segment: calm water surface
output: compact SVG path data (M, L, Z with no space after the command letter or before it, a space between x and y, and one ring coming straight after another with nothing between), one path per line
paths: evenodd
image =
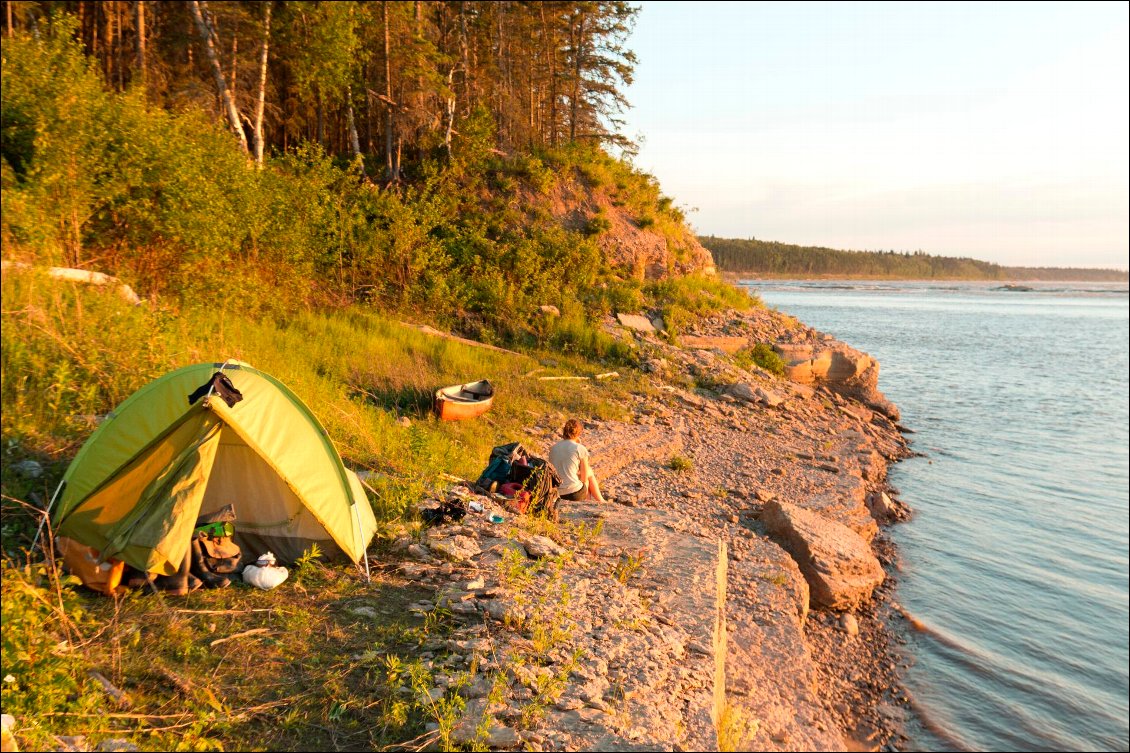
M916 733L916 748L987 750L1128 750L1128 447L1128 344L1130 337L1126 286L1081 283L1039 284L1035 292L998 292L991 284L939 283L781 282L749 282L769 304L876 357L881 363L880 389L900 407L915 450L928 455L895 465L890 480L916 512L912 521L892 529L904 563L897 598L929 631L908 636L912 665L905 677L926 728Z

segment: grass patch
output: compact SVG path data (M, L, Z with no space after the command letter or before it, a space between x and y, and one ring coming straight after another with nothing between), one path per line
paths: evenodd
M758 343L750 348L744 348L734 353L733 358L735 365L748 370L753 364L778 377L783 377L785 373L785 361L773 350L772 346L766 343Z
M741 751L749 749L748 741L760 729L758 720L750 718L744 710L726 701L717 721L718 750L723 752L732 751Z
M670 458L667 465L669 469L677 473L690 473L693 469L694 465L692 460L684 456L677 455Z
M431 718L429 708L413 702L394 710L402 696L386 681L385 656L409 664L433 628L406 608L430 593L397 578L377 576L370 585L359 580L352 569L320 568L317 574L267 592L239 585L216 591L201 591L179 600L135 593L116 601L82 591L60 577L49 563L20 567L7 557L3 563L3 671L14 679L2 685L4 710L18 718L17 737L25 749L49 749L57 744L53 735L82 734L93 744L110 737L125 737L144 749L180 750L376 748L416 736ZM91 677L95 670L128 695L130 706L119 706ZM222 642L216 641L253 629L267 632Z

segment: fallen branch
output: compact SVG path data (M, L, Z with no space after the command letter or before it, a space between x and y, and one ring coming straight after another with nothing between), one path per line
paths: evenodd
M538 381L563 381L586 380L600 380L612 378L616 378L620 376L618 372L607 372L595 375L591 377L571 375L572 376L550 376L538 377Z
M125 692L115 686L102 674L94 670L89 670L87 674L98 683L106 694L112 697L117 705L122 708L129 708L132 704L131 700Z
M140 304L141 300L131 288L116 278L106 274L94 271L70 268L54 267L47 267L39 269L52 278L98 285L116 285L118 294L126 301L135 305ZM21 262L12 262L5 260L0 263L3 269L13 268L18 269L36 269L31 265Z
M513 355L522 355L517 352L443 332L427 325L419 325L406 322L400 322L401 325L415 329L425 334L450 340L471 346L483 348L497 352L505 353Z
M223 638L216 639L209 644L210 648L220 644L243 637L247 637L252 635L263 634L272 632L270 628L255 628Z
M274 608L254 608L252 609L245 609L239 610L235 609L213 610L203 610L181 609L172 610L178 613L185 614L212 615L224 615L241 614L265 612L273 612L278 611Z
M116 713L108 713L104 712L98 713L60 712L42 712L37 715L42 716L51 717L54 716L62 716L84 718L105 718L134 719L143 721L154 720L179 719L192 714L186 711L173 714Z

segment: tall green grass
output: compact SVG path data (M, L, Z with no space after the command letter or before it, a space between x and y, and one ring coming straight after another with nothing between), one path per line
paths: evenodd
M475 478L494 445L513 440L533 441L526 430L539 422L560 423L567 416L623 418L622 396L643 385L627 371L623 380L592 382L542 381L536 377L554 373L591 374L605 367L562 351L528 355L493 351L423 334L388 317L360 307L315 312L303 310L289 317L249 316L200 308L176 310L155 305L129 306L111 291L52 280L36 273L8 271L3 278L4 320L0 366L6 468L18 459L37 458L57 475L103 416L135 390L158 375L187 364L231 358L244 360L284 381L320 418L349 466L375 471L381 498L373 501L384 519L400 516L446 473ZM431 397L437 387L488 378L499 391L491 412L477 421L439 423L430 412ZM18 487L15 477L5 469L5 486ZM400 417L407 417L412 425L401 426Z

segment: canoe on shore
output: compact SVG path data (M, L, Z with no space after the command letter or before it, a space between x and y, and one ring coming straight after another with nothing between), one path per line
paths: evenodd
M490 409L494 394L494 388L487 380L446 387L436 391L433 408L440 420L451 421L464 420L478 416Z

